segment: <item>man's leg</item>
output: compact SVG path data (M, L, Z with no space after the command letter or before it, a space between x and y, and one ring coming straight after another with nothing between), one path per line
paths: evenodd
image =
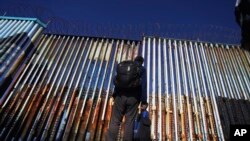
M137 98L133 97L128 97L127 100L127 107L125 115L126 117L125 124L124 141L132 141L133 137L133 129L134 123L136 116L138 108L139 102Z
M124 102L120 96L116 96L115 101L113 107L111 118L111 120L109 126L108 133L107 131L106 141L115 141L117 138L118 133L120 124L121 124L123 113L125 106L124 107Z

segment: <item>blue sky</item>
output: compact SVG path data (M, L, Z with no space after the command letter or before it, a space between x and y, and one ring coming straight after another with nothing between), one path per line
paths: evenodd
M240 29L235 21L234 10L235 0L163 0L113 0L99 1L93 0L89 1L77 0L45 0L41 1L37 0L25 0L21 1L17 0L0 0L0 16L7 12L6 16L20 16L39 17L44 23L51 21L46 31L65 34L77 34L95 36L102 36L135 39L140 39L142 35L160 36L178 38L184 38L195 40L197 39L206 41L217 42L238 43L240 39Z

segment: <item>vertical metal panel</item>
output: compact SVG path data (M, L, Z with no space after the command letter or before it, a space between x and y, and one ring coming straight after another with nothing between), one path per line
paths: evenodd
M191 58L192 66L194 68L195 76L194 74L195 78L196 93L197 99L199 99L197 103L199 104L199 108L201 112L199 113L199 117L201 122L200 122L201 124L200 125L202 129L201 128L202 135L204 140L205 140L209 139L207 137L208 130L207 132L207 124L205 120L204 106L203 102L201 88L202 90L202 82L201 82L199 77L200 77L198 73L198 67L197 62L194 61L196 61L194 53L194 49L192 49L196 46L197 48L197 43L195 43L194 46L191 44L190 45L191 49L191 53L192 59Z
M184 46L185 58L187 59L188 69L187 68L188 72L188 80L190 81L188 81L191 88L190 87L191 97L190 95L193 106L194 117L193 121L194 119L194 132L197 136L198 139L202 138L201 137L201 132L199 118L198 107L197 102L197 98L195 94L196 93L195 88L195 82L194 82L192 73L193 69L190 59L190 57L188 47L188 45L185 41ZM190 43L191 45L191 42ZM190 46L189 47L190 49Z
M183 50L183 45L184 45L181 41L179 42L180 48L180 59L181 63L182 77L183 84L184 90L184 96L185 96L183 101L184 101L185 104L186 102L186 108L187 114L185 113L185 109L183 114L184 118L187 116L188 118L188 124L186 124L187 127L185 128L189 131L185 131L189 133L188 134L186 137L183 138L186 140L188 139L193 140L193 125L191 112L190 105L190 101L188 93L189 93L188 90L187 76L186 69L186 62L183 60L185 60ZM183 107L185 108L185 106ZM185 121L187 121L186 119Z
M171 101L172 99L173 114L173 118L172 127L173 125L172 130L173 128L172 133L172 138L176 141L178 140L178 123L177 119L178 117L177 113L176 96L175 83L176 85L175 81L174 72L174 59L173 61L174 55L173 56L174 52L173 50L175 50L173 46L173 44L171 40L169 40L169 54L170 68L170 72L171 78L170 76L171 84L171 91L172 97Z
M157 46L158 58L157 56L158 68L157 66L158 71L154 73L157 73L158 79L157 89L158 105L157 104L158 108L158 115L157 115L158 117L157 122L158 120L158 125L157 129L158 127L157 133L159 141L160 140L162 140L162 95L161 97L162 93L162 83L161 79L162 75L161 77L162 72L161 74L162 69L161 64L162 66L161 62L162 58L161 51L162 53L161 49L162 43L161 44L161 40L159 37ZM155 49L156 51L156 48Z
M20 74L15 79L6 91L1 99L0 108L0 139L42 140L104 140L108 129L112 110L112 100L111 95L114 90L112 79L116 74L116 65L123 60L132 60L141 53L145 60L144 65L147 70L147 98L151 121L151 137L155 140L218 140L222 141L227 140L229 123L250 123L249 114L247 110L250 92L249 85L250 80L249 69L250 58L249 53L234 46L181 40L176 40L164 38L144 37L142 43L135 41L95 38L88 38L72 36L42 35L40 42L36 44L34 52L21 68ZM1 20L0 29L6 33L2 36L12 36L10 31L22 33L24 31L33 43L40 34L42 29L34 21L25 21ZM22 49L27 47L26 38L16 37L0 40L1 45L1 50L6 51L7 55L1 55L2 60L14 60L20 57L7 56L12 53L20 55L24 53ZM124 135L124 119L118 135L119 141ZM7 72L3 68L3 74ZM227 115L227 118L220 118ZM9 62L9 66L14 65Z
M13 79L13 76L17 75L18 70L17 70L20 65L22 64L25 59L26 55L25 54L33 53L37 45L36 40L37 42L39 38L41 34L40 34L43 29L43 27L35 22L30 20L24 20L12 18L2 17L0 17L1 21L0 32L0 81L1 91L7 90L6 89L6 88Z
M218 140L225 140L223 134L223 132L221 122L219 115L218 108L215 96L214 88L212 84L211 75L210 71L208 69L208 63L206 58L208 58L205 55L204 48L200 48L203 50L201 51L203 59L205 63L205 75L207 76L209 85L209 89L211 93L210 95L212 103L212 105L214 113L215 120L217 131L218 136Z

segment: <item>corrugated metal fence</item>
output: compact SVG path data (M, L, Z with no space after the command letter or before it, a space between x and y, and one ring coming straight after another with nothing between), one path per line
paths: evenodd
M110 98L114 88L112 80L115 74L116 64L124 60L132 60L140 53L145 59L144 65L147 70L147 88L150 116L152 121L151 130L152 140L227 140L229 133L229 124L250 124L249 98L250 90L250 54L236 46L232 45L218 44L162 38L144 37L142 43L135 41L101 38L55 35L43 34L32 54L19 69L19 72L1 98L0 105L0 136L1 140L19 139L26 140L104 140L108 127L112 109L112 98ZM32 39L40 33L37 26L32 28L31 23L36 24L30 21L17 21L13 23L6 20L0 20L0 27L8 27L15 31L14 25L26 28L30 25L28 34L33 35ZM1 44L19 37L7 38L7 31L2 36ZM10 56L14 52L8 52L6 46L1 46L1 50ZM120 127L119 140L123 137L124 128ZM14 32L8 32L10 37ZM30 30L34 28L38 30Z
M217 44L160 38L150 38L144 38L142 53L146 60L145 65L147 69L147 81L148 82L147 90L150 106L150 110L152 123L151 128L151 138L160 140L228 140L229 134L229 124L250 124L249 113L250 77L249 68L250 60L249 52L241 50L238 46L230 45ZM223 98L228 100L232 100L225 110L221 110L221 107L226 104L220 99ZM230 116L235 116L230 119L226 120ZM237 112L232 114L232 109ZM231 103L236 103L233 107ZM243 101L238 102L239 98Z
M0 137L7 140L14 137L26 140L37 139L41 140L54 139L61 139L65 140L70 139L84 140L86 133L93 140L98 140L103 139L108 127L108 123L111 113L111 104L109 99L109 95L113 90L112 80L116 64L121 61L133 59L137 55L139 46L138 42L119 40L95 38L89 38L70 36L46 35L41 35L43 36L37 50L30 60L26 65L25 69L12 89L4 95L7 98L2 100L1 107L1 122L0 120L1 132Z
M33 52L35 48L34 47L34 43L36 47L37 40L38 42L39 40L38 39L41 34L44 25L36 19L21 18L5 17L0 16L0 85L8 83L9 80L10 82L11 77L14 76L15 72L19 65L23 62L24 58L28 56L28 54ZM5 88L1 88L1 90L3 89Z

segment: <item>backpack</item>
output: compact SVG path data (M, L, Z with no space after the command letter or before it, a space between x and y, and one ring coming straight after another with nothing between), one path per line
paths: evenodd
M122 62L118 64L117 69L117 74L115 80L115 86L117 86L119 88L133 88L138 87L141 83L141 69L139 65L136 62L132 61L122 61Z

